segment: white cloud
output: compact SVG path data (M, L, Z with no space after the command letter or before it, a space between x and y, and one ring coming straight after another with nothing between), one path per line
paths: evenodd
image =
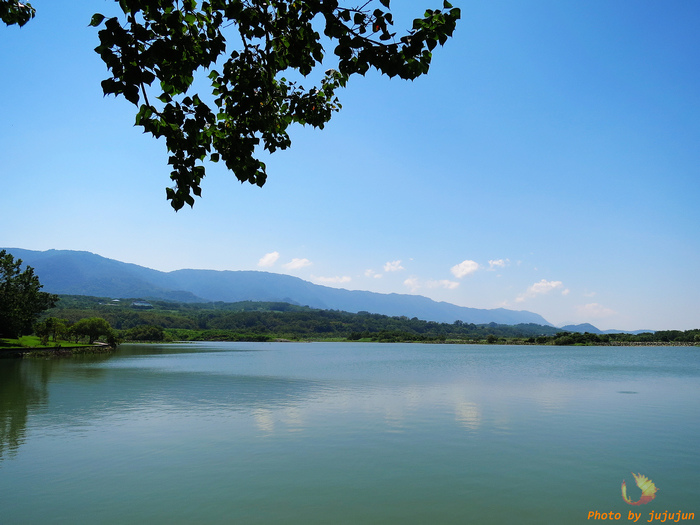
M268 253L261 258L258 262L258 267L272 267L279 258L280 256L279 252L275 251L275 252Z
M566 288L568 289L564 289L561 293L562 295L566 296L570 294L570 289Z
M409 288L413 293L421 287L419 282L417 278L413 277L410 277L405 280L403 284Z
M350 282L352 279L348 276L322 277L312 276L312 280L322 283L329 284L340 284Z
M403 270L404 268L401 264L401 260L398 260L394 261L385 263L383 268L385 272L393 272Z
M474 261L470 260L466 260L456 265L451 268L451 272L454 276L458 278L462 278L477 271L480 267L479 264Z
M560 288L564 285L561 281L547 281L543 278L542 280L534 284L528 288L528 292L533 295L545 294L555 289Z
M294 258L289 262L283 265L285 269L293 270L302 268L308 266L312 264L308 259L304 258Z
M369 269L365 271L364 274L366 277L381 278L383 275L384 274L380 274L371 269Z
M498 267L499 268L505 268L510 263L509 259L500 259L496 260L489 260L489 264L490 270L494 270Z
M558 289L563 287L563 283L560 281L548 281L542 278L542 280L530 286L525 293L520 295L516 299L517 302L523 302L526 298L530 298L539 295L547 294L553 290ZM564 290L563 294L566 295L569 290Z
M590 318L600 318L609 317L617 314L617 312L609 308L603 306L598 303L591 303L581 306L577 306L577 310L580 315Z
M426 287L431 288L435 288L456 289L460 284L459 282L447 280L430 280L426 282Z

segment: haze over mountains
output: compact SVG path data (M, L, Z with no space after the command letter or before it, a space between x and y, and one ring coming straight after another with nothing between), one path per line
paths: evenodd
M364 311L392 316L416 317L423 320L451 323L457 320L477 324L493 323L510 325L531 323L554 326L537 313L504 309L479 309L459 306L444 302L437 302L423 296L404 294L387 294L333 288L312 283L293 276L259 271L223 271L186 269L169 272L162 272L137 265L106 258L89 252L65 250L34 251L16 248L3 248L27 265L32 266L47 292L58 294L119 298L162 299L183 302L221 302L256 301L285 302L314 308L340 310L354 313ZM619 330L601 330L590 324L561 326L562 331L600 334L626 332ZM638 330L630 333L653 332L653 330Z
M462 307L444 302L437 302L423 296L403 294L383 294L365 291L353 291L314 284L293 276L257 271L223 271L186 269L169 272L163 272L102 257L89 252L61 250L35 251L14 248L4 248L11 254L33 268L48 293L118 298L162 299L189 302L280 301L323 309L332 309L352 312L365 311L392 316L416 317L425 320L451 323L457 320L478 324L494 322L500 324L533 323L552 326L542 316L531 312L502 309L481 309Z

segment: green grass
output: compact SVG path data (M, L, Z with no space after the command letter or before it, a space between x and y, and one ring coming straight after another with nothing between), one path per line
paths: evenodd
M23 336L19 338L4 338L0 339L0 348L9 349L36 347L42 346L39 337L35 336Z
M71 346L90 347L91 345L84 343L75 343L70 341L62 340L55 342L50 341L45 345L41 344L41 338L37 336L23 336L19 338L0 338L0 350L27 349L27 348L50 349L55 348L58 346Z

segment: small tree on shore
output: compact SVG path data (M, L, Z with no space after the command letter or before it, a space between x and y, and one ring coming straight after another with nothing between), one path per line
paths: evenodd
M112 334L112 329L106 319L95 317L78 320L70 329L70 333L75 337L76 343L83 337L88 337L89 344L93 344L99 337L104 336L110 337Z
M55 306L59 296L40 291L42 287L32 267L28 266L22 271L22 260L15 258L4 250L0 250L0 337L6 337L13 338L32 333L34 325L41 313Z
M44 340L44 339L48 342L49 336L54 343L60 338L64 338L68 332L67 321L64 319L60 319L53 317L49 317L35 325L35 333Z

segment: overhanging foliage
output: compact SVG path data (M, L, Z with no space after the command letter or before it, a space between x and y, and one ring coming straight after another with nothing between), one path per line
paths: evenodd
M429 10L413 22L412 30L398 39L392 29L393 20L388 0L380 0L381 6L373 9L371 0L358 7L339 6L338 0L211 0L199 3L193 0L118 0L124 19L95 14L90 25L99 26L100 45L96 49L113 75L101 83L105 94L121 95L139 108L135 121L146 132L165 139L175 187L167 188L167 197L176 211L185 204L194 205L194 195L201 196L201 182L205 174L204 161L223 162L240 181L263 186L267 177L266 166L259 158L259 146L272 153L292 145L287 129L294 123L322 128L341 106L335 92L354 74L364 75L371 67L391 77L413 79L429 71L433 49L452 35L461 11L444 1L444 10ZM283 75L308 75L322 65L326 70L317 86L308 89ZM207 72L211 87L206 94L192 93L196 74ZM333 58L328 58L324 44L333 46Z

